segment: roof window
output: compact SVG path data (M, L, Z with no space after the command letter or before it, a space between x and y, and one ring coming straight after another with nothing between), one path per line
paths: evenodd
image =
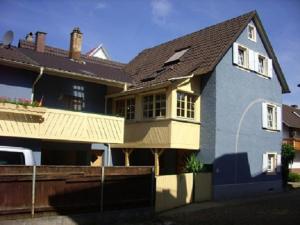
M176 50L174 54L169 58L167 59L169 60L165 61L164 65L170 64L173 63L177 63L182 56L189 50L189 46L188 48L180 49L181 50Z

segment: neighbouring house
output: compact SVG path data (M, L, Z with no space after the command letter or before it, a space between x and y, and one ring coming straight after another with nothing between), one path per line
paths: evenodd
M270 42L257 13L254 11L144 50L123 68L133 81L134 85L128 87L127 91L106 96L112 100L112 110L114 114L125 117L125 130L124 143L112 145L112 156L114 165L119 165L121 159L125 165L155 165L156 174L169 174L183 171L186 156L194 151L204 163L212 166L213 180L213 193L215 199L274 191L280 191L282 186L280 170L281 166L281 142L282 138L281 123L281 116L282 94L290 91Z
M155 165L155 174L171 174L183 172L187 156L195 152L201 160L212 168L213 186L213 195L215 199L227 198L281 190L281 150L282 134L281 123L282 93L289 93L289 88L267 35L256 12L254 11L144 50L126 65L81 54L81 34L78 28L71 33L70 51L45 46L45 33L37 33L35 43L21 40L18 48L0 48L1 76L1 95L13 98L26 97L38 101L44 101L40 112L34 114L29 110L20 112L12 109L1 109L0 126L1 145L7 138L14 143L18 139L35 144L37 151L41 153L43 164L43 155L52 163L62 160L77 149L81 153L73 157L73 162L82 158L81 154L92 151L93 143L110 144L112 150L108 157L113 165ZM62 157L59 152L66 152Z
M105 96L109 93L121 92L132 79L124 73L122 69L124 65L113 61L94 58L81 53L82 35L79 28L75 28L71 34L70 43L70 49L67 51L46 45L46 33L37 31L34 41L32 37L20 41L18 47L0 46L0 145L18 146L27 147L33 149L35 158L37 164L52 165L101 165L110 165L109 144L116 143L123 143L124 129L124 119L119 117L107 115L105 108L107 103ZM31 107L31 102L38 102L43 107ZM20 106L25 103L29 106Z
M293 163L290 167L293 172L295 172L300 173L300 110L297 105L287 106L289 105L283 105L282 107L283 117L282 115L283 129L283 143L291 144L294 148L295 148L296 152L295 158Z
M86 55L98 58L104 59L111 60L111 59L106 49L107 48L104 48L103 44L98 45L97 47L92 49L86 53Z

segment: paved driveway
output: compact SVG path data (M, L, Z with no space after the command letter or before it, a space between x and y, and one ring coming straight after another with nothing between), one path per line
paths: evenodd
M295 190L287 193L276 194L268 196L244 200L236 200L227 202L209 203L195 204L170 211L159 215L151 221L145 221L133 224L156 225L188 225L192 224L203 225L268 225L296 225L300 224L300 190Z

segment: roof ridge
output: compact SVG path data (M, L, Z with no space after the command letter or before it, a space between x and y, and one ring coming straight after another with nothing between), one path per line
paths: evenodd
M211 29L217 26L219 26L223 24L228 23L234 20L238 20L239 18L248 16L257 14L257 12L256 10L252 10L252 11L246 13L233 18L228 19L224 21L220 22L216 24L211 25L202 29L194 31L188 34L181 36L178 37L168 41L154 46L149 48L146 48L139 53L141 53L157 47L161 47L162 46L170 43L174 41L177 41L181 39L186 38L190 36L194 35L200 32Z
M119 62L107 59L96 58L96 57L85 55L87 54L81 54L81 58L91 63L102 63L107 65L112 66L119 68L122 68L127 64ZM46 54L63 57L68 57L69 53L69 51L61 48L54 47L49 45L45 45L45 50L44 54ZM34 50L35 46L33 42L30 42L20 38L18 47L21 48L27 49Z

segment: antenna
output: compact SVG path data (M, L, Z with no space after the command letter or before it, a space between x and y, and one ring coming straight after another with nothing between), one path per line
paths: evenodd
M11 44L13 40L13 35L14 37L13 31L10 30L6 32L3 37L3 45L10 47Z

